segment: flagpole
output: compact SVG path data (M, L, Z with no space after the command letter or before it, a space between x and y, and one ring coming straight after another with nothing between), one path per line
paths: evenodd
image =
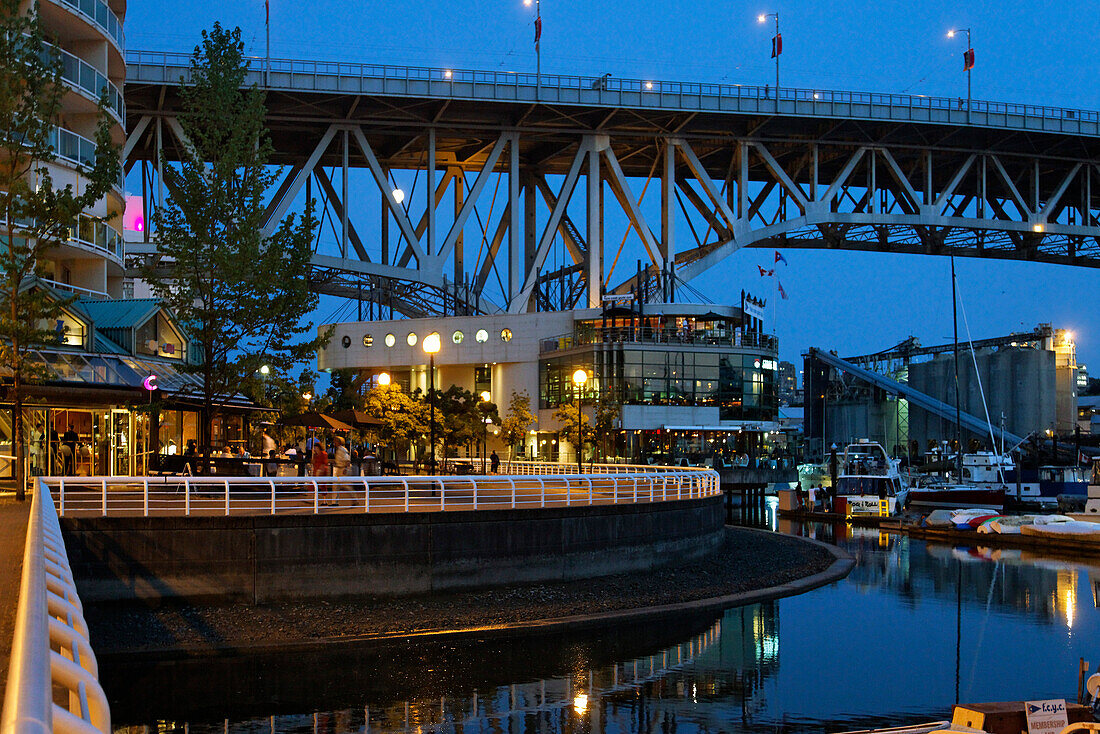
M265 20L266 42L265 75L265 88L270 86L270 61L271 57L270 52L270 15L269 0L265 0Z
M782 51L782 41L780 33L779 18L779 12L773 13L764 13L757 16L758 22L765 23L768 17L773 17L775 21L775 35L772 41L772 55L775 60L776 72L776 84L775 109L778 114L779 108L780 70L780 58Z

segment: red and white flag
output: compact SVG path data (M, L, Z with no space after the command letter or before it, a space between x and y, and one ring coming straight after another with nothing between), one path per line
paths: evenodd
M761 277L769 277L774 275L774 269L765 269L761 266L758 265L759 272Z
M772 40L772 45L771 58L775 58L782 54L782 35L777 33Z
M782 299L788 300L788 296L786 292L783 288L780 281L779 282L777 278L777 284L778 292Z
M534 26L535 30L534 44L537 52L538 51L540 42L542 26L541 15L536 17Z
M269 25L270 21L270 17L269 0L265 0L265 22Z

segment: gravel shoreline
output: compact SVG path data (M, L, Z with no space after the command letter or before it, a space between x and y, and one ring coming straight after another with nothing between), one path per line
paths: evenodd
M776 586L822 572L836 559L827 549L793 537L728 527L722 548L704 560L664 568L644 574L623 574L579 582L536 584L467 592L410 597L280 603L253 606L244 604L214 606L166 603L156 607L105 605L90 605L85 611L95 651L101 655L162 651L208 651L255 646L297 645L376 635L380 636L463 629L601 613L701 600Z

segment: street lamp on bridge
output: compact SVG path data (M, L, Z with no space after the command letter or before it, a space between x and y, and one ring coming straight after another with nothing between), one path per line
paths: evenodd
M776 88L775 90L776 96L775 100L777 112L779 103L780 73L780 56L782 52L782 40L779 23L779 12L773 13L762 13L756 17L758 22L762 24L766 22L768 18L774 18L775 22L775 35L772 40L772 56L775 60L776 74Z
M535 37L534 42L536 53L536 79L537 83L536 90L536 100L539 100L541 96L541 63L540 44L542 23L541 19L540 0L524 0L524 5L530 7L533 1L536 9L535 30Z
M970 123L971 103L971 73L975 63L975 55L971 40L971 28L953 29L948 31L947 38L953 38L959 33L965 33L967 41L967 49L964 53L964 69L967 74L967 122Z

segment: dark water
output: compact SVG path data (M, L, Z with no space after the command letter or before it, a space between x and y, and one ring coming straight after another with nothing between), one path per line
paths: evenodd
M948 718L952 702L1076 698L1078 657L1100 662L1100 617L1095 582L1100 582L1100 565L1031 556L1020 552L942 547L862 529L789 526L779 530L807 534L842 545L857 557L857 566L846 579L803 595L708 615L565 634L478 639L446 644L394 644L378 647L153 664L105 659L101 670L117 729L144 725L157 732L221 733L410 731L415 732L720 732L837 731Z

